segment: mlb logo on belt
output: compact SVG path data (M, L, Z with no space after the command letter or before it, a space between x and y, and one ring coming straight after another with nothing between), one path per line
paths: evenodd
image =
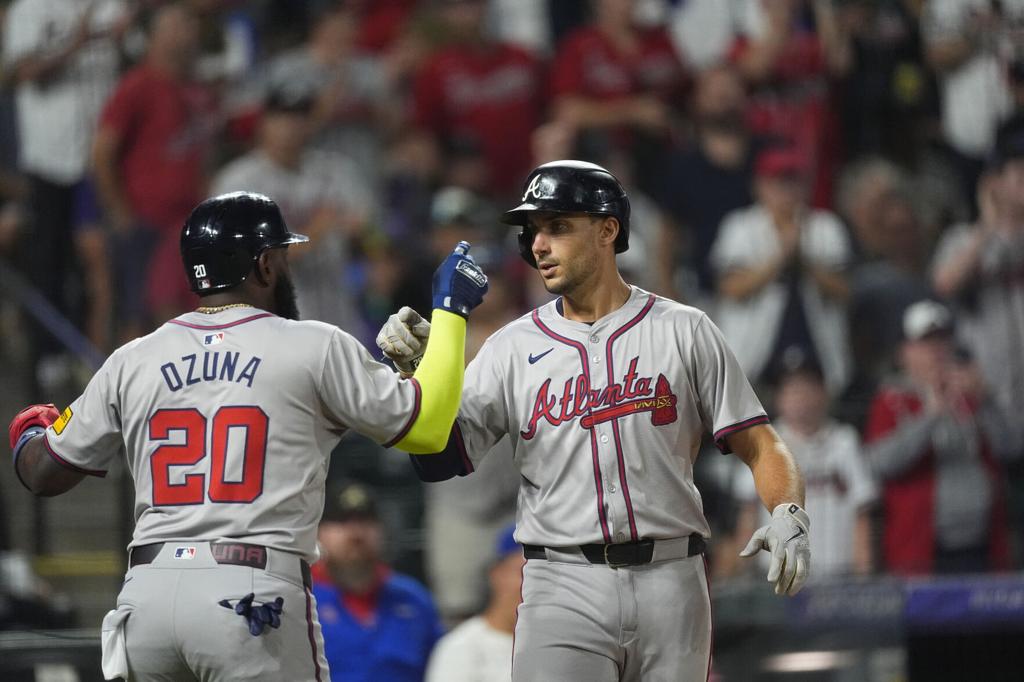
M192 560L196 553L196 548L192 546L175 547L174 557L175 559Z
M204 336L203 343L207 346L216 345L222 342L225 336L224 332L218 332L216 333L207 334Z

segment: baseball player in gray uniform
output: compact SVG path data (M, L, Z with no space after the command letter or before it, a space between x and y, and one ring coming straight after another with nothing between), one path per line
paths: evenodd
M504 215L504 222L521 226L520 251L557 299L508 324L489 339L467 369L462 405L446 449L439 457L412 457L422 479L431 481L471 473L495 443L507 433L520 474L516 539L524 545L526 560L511 674L516 682L571 679L591 682L704 680L709 675L712 637L708 575L702 555L709 532L692 474L703 432L709 432L723 453L733 452L749 465L761 500L772 512L771 522L755 532L743 555L766 549L772 556L767 578L777 593L795 594L807 579L809 560L803 481L790 453L770 425L763 409L718 329L703 312L625 284L616 268L615 255L628 247L629 201L619 182L602 167L578 161L556 161L536 168L527 179L522 204ZM387 321L377 342L401 369L410 370L430 329L412 310L404 309Z
M128 571L116 605L102 623L103 669L106 679L157 680L329 680L311 587L309 565L317 559L316 532L323 505L328 455L345 430L352 429L382 443L421 453L443 449L457 412L463 373L463 347L467 313L481 301L488 282L460 244L435 273L433 328L445 327L444 339L431 344L414 377L406 381L378 362L348 334L322 322L298 321L284 246L307 239L289 232L275 203L261 194L237 193L210 198L193 211L182 231L182 255L190 285L205 305L114 351L81 394L62 414L51 405L34 405L20 412L9 427L16 472L28 489L38 495L57 495L75 486L85 475L104 476L113 459L125 450L135 485L135 530L130 546Z

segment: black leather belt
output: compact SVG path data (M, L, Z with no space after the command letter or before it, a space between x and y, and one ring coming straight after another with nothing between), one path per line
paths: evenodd
M244 543L210 542L211 555L218 564L245 566L265 570L267 565L267 548L262 546ZM129 568L141 565L149 564L153 562L167 543L155 543L133 547L130 552L129 561ZM308 588L312 588L312 582L310 566L305 560L299 559L303 585ZM194 550L194 547L181 543L175 547L185 551Z
M647 564L652 561L656 541L648 539L635 542L608 544L585 544L577 547L589 562L595 564L606 564L613 567ZM575 551L576 547L568 548L551 548L535 545L524 545L524 556L528 559L547 559L546 549L550 549L554 551ZM693 533L689 537L687 557L697 556L705 551L705 540L699 533Z

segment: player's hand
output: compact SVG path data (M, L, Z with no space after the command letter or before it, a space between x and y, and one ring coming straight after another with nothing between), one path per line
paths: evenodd
M53 404L37 404L25 408L16 415L9 425L9 436L10 448L14 449L22 435L29 429L33 427L40 427L45 429L60 417L60 413Z
M798 505L792 503L780 504L774 509L770 523L758 529L740 554L743 557L754 556L761 548L771 553L771 561L767 577L768 582L774 585L776 594L794 595L802 588L808 576L810 563L810 552L808 535L809 525L809 518L806 512Z
M397 369L404 374L413 374L424 354L430 331L430 323L410 307L404 306L397 313L391 315L381 329L376 338L377 345L394 364Z
M434 309L442 309L468 318L470 311L481 303L488 288L488 278L468 254L470 247L469 242L461 241L434 273L432 287Z

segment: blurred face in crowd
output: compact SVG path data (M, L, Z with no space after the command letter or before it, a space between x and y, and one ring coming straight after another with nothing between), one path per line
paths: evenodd
M350 53L357 36L357 24L356 19L352 12L340 9L331 12L322 17L316 27L313 36L313 41L319 50L329 54L338 59L345 57Z
M525 559L521 552L513 552L496 562L490 570L489 579L492 600L498 602L510 605L517 605L521 600L522 572Z
M785 377L780 383L776 398L776 404L782 421L804 432L814 432L823 424L827 415L828 397L822 379L812 372L793 372Z
M619 228L617 219L578 213L569 214L539 211L530 213L527 231L532 237L532 251L545 287L551 293L572 297L575 292L582 291L599 273L606 252L613 252L613 244Z
M803 178L797 175L764 175L756 178L754 185L755 192L758 202L774 216L792 216L803 206L805 199L805 182Z
M594 0L594 13L600 22L614 24L618 26L629 26L633 24L633 16L635 0Z
M309 115L303 112L281 111L268 111L264 115L261 125L260 143L262 148L269 153L272 158L283 163L292 163L297 162L312 132L312 126Z
M739 73L729 66L721 65L709 69L701 74L698 79L694 96L695 115L701 125L728 130L742 130L744 125L744 112L746 108L746 92Z
M374 573L382 555L383 533L381 524L374 518L353 518L343 521L322 521L319 527L318 538L327 568L333 577L343 584L363 581Z
M441 0L441 17L455 39L460 40L470 40L479 36L482 32L483 22L486 8L484 0Z
M190 64L199 52L199 21L191 11L181 5L168 5L161 9L154 18L151 31L149 49L150 53L160 58L182 64Z
M1024 220L1024 158L1013 158L1004 163L998 175L997 187L1001 203L1016 221ZM1018 225L1023 230L1024 226Z
M915 211L906 198L896 194L892 194L883 199L879 208L878 223L879 227L878 234L879 253L887 259L894 262L916 263L922 256L923 239L922 230Z
M904 341L901 351L901 361L904 371L911 382L918 386L937 387L942 384L953 359L951 335L947 333L937 332L916 340L910 340Z

